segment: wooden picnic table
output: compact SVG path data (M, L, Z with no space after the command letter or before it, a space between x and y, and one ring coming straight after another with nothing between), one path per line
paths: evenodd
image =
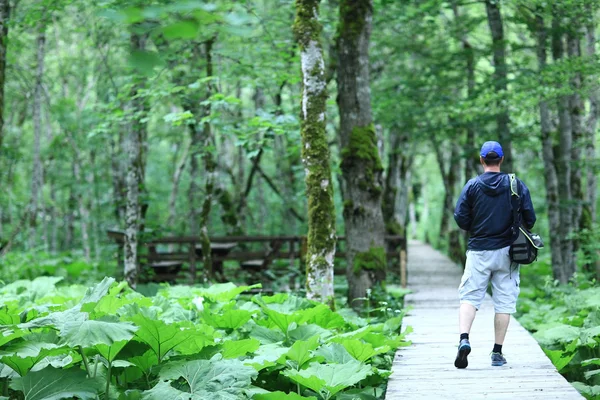
M219 281L224 281L224 270L223 266L225 257L239 244L236 242L228 242L220 243L210 242L211 251L211 255L213 259L212 263L213 273ZM203 252L201 244L195 244L196 254L199 259L203 259Z

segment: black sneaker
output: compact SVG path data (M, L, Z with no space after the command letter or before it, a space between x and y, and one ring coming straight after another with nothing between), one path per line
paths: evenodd
M506 364L507 362L505 358L502 353L498 353L494 352L491 355L491 365L494 366L502 366Z
M456 368L463 369L468 366L468 362L467 357L471 352L471 348L470 343L468 339L462 339L458 347L458 352L454 364Z

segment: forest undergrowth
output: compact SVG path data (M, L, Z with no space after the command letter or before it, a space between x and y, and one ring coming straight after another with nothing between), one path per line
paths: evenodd
M77 397L83 399L169 399L173 398L206 399L289 399L338 400L383 398L396 348L410 344L404 339L410 328L401 329L404 313L401 309L403 290L373 293L363 316L348 308L339 308L335 311L322 304L288 293L250 295L247 291L260 289L260 285L240 286L230 283L202 287L161 285L155 295L145 296L108 277L90 288L84 285L61 285L61 278L47 276L29 280L18 280L0 288L0 366L0 398L41 400ZM344 291L344 284L339 282L336 289ZM338 307L344 300L338 295Z

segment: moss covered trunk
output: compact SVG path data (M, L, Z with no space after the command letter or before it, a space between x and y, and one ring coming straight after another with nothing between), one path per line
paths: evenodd
M365 298L373 284L384 279L386 265L384 243L385 230L381 204L383 186L382 177L383 168L379 157L372 118L369 79L369 56L368 52L372 22L372 0L341 0L340 5L340 17L338 43L338 61L337 72L338 94L337 99L340 117L340 135L342 163L341 167L345 183L344 202L344 215L347 243L347 277L349 286L348 301L357 309L364 301L356 299Z
M134 84L131 90L131 96L132 100L128 106L130 110L131 118L125 143L125 151L127 155L126 180L125 234L124 255L124 277L131 287L135 287L137 282L138 268L138 250L140 223L142 218L140 196L144 184L143 165L143 150L146 125L145 121L146 113L144 100L139 96L139 92L143 85L139 77L134 76ZM131 33L130 44L133 51L145 50L146 37L135 33Z
M308 233L306 262L307 268L306 290L308 298L326 303L333 307L334 297L333 287L335 247L336 243L335 214L333 199L333 186L331 178L330 157L326 134L326 103L327 97L323 51L320 41L321 25L318 19L319 0L296 0L296 18L293 29L301 51L301 65L303 81L303 88L301 108L302 128L302 157L306 175L305 179L308 201Z

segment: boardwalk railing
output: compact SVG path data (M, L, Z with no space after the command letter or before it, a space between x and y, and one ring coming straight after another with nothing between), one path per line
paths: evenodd
M223 280L223 262L228 261L238 261L241 269L254 272L266 270L276 260L289 260L293 262L297 260L304 264L307 246L306 236L227 236L223 237L210 237L211 249L212 268L203 272L208 276L219 280ZM185 236L172 236L145 240L141 242L140 263L142 268L150 267L154 272L150 279L157 281L166 281L173 280L178 276L183 264L187 264L189 268L189 282L196 282L198 271L197 264L203 260L201 237ZM397 266L403 286L406 286L406 240L401 236L385 235L388 261L393 260L392 264ZM118 257L120 266L123 259L122 248L125 236L123 231L109 230L106 234L118 244ZM346 258L345 245L345 237L341 236L338 240L336 258L342 259ZM336 273L344 273L344 270L336 270Z

